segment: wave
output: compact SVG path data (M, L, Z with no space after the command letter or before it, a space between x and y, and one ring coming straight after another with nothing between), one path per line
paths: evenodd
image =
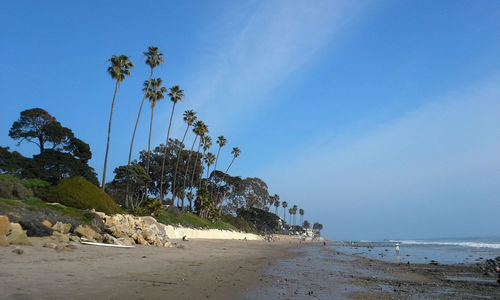
M440 245L457 246L468 247L481 248L485 248L500 249L500 243L496 243L476 242L470 242L464 241L466 242L440 241L424 241L406 240L402 240L398 242L402 243L400 244L415 245ZM391 242L396 242L396 240L391 240Z

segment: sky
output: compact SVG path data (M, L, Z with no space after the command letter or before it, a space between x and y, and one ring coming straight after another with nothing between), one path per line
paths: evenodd
M93 155L90 165L102 176L109 115L114 83L106 71L110 55L127 54L135 65L130 76L120 85L114 110L107 178L112 180L114 168L127 162L129 145L142 94L142 83L150 75L142 54L152 44L165 54L166 62L154 72L168 86L181 85L186 99L176 107L171 135L181 139L185 127L181 119L183 110L193 109L208 126L212 137L223 135L228 139L228 146L223 148L219 164L226 167L231 161L230 148L239 147L243 152L231 168L232 175L262 178L268 185L270 193L305 210L304 219L324 224L323 234L329 239L393 239L498 236L500 209L500 1L333 1L316 0L222 1L1 1L0 9L0 144L30 156L38 151L35 145L25 143L19 146L7 136L9 128L24 109L42 107L90 145ZM164 144L172 105L169 100L156 105L152 145ZM150 108L145 106L134 147L134 157L147 146Z

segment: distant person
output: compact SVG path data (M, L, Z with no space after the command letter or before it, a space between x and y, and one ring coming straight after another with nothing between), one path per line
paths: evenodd
M400 243L396 242L395 247L396 252L399 252L400 250L399 244Z
M496 266L495 271L496 271L498 276L497 283L500 284L500 266Z
M326 246L326 241L324 241L323 244L323 246Z

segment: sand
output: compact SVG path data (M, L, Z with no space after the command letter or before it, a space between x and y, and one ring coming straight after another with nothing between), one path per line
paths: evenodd
M297 246L297 242L284 241L271 243L260 241L224 240L193 240L188 242L176 241L185 248L165 248L150 246L139 246L129 249L82 245L78 245L76 249L70 252L57 252L53 249L36 246L22 246L26 254L19 255L12 252L14 246L0 248L0 299L170 299L243 299L249 289L258 288L262 271L275 265L278 259L296 255L286 250Z

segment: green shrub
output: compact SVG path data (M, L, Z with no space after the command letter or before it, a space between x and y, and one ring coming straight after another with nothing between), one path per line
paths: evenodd
M50 188L47 197L49 201L61 203L62 204L71 207L83 209L93 209L110 214L115 213L120 211L120 208L117 203L113 201L111 197L93 184L80 177L73 177L61 180L59 184Z
M32 190L35 196L45 201L47 201L48 193L49 188L51 184L48 182L37 178L33 178L31 179L26 179L21 182L24 186Z
M4 174L0 174L0 197L5 198L10 198L25 199L33 195L32 191L21 184L21 181L9 175Z
M230 224L238 229L238 230L251 233L259 233L259 232L255 227L253 224L241 217L235 217L231 215L222 215L222 220L226 223Z

